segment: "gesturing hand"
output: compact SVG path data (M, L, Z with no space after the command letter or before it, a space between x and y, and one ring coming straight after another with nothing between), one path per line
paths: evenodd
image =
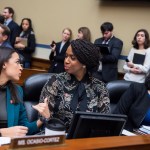
M46 118L50 118L50 112L48 106L48 101L46 97L44 100L44 103L40 103L36 105L32 106L32 107L38 111L42 116Z

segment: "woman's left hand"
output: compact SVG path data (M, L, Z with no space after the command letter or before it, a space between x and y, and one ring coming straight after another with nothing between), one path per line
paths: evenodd
M44 118L50 118L50 111L48 105L48 101L46 97L44 100L44 103L40 103L36 105L32 106L32 107L38 111Z
M24 49L25 47L23 44L19 43L18 43L14 45L15 48Z
M127 62L127 66L130 68L133 68L134 66L135 65L131 62Z

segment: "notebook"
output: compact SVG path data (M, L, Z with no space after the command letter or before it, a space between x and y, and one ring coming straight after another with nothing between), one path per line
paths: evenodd
M109 46L106 44L95 44L96 46L100 48L100 52L105 55L111 54L110 53Z
M16 43L20 43L24 45L26 48L27 44L27 38L16 37Z
M134 53L133 60L134 65L135 64L139 64L143 65L145 60L145 55L143 54Z

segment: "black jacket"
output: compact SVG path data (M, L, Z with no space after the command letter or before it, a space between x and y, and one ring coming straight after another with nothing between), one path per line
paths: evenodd
M108 45L110 49L110 54L108 55L103 55L103 58L101 59L102 65L102 78L104 82L108 82L110 81L117 80L118 78L118 60L122 50L123 44L123 42L119 39L114 36L110 39L110 40L108 44ZM102 38L100 38L95 40L94 44L103 44L101 43L105 40Z
M56 42L56 47L55 52L56 50L56 54L54 57L54 52L51 52L50 56L49 54L49 58L51 62L51 66L49 70L49 72L56 73L60 73L65 71L64 68L64 63L65 55L66 51L70 44L69 40L68 42L66 42L64 46L63 45L62 49L60 53L59 51L61 44L61 42L57 43ZM56 65L57 63L57 67Z
M125 93L122 96L118 103L116 108L113 113L120 114L124 114L128 116L128 120L126 125L125 128L131 131L132 131L133 128L139 128L141 124L144 119L147 112L150 107L150 98L148 94L148 91L143 83L132 83Z
M31 31L26 35L21 37L26 38L27 38L27 46L22 50L16 49L20 55L21 54L24 58L24 61L27 62L31 62L32 54L35 50L36 44L36 42L35 35L33 31Z

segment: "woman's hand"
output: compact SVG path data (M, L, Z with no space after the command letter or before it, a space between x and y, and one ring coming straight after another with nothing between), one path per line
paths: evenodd
M131 62L127 62L127 66L130 68L133 68L134 66L135 65Z
M54 52L56 48L56 44L53 44L53 47L51 47L52 52Z
M28 128L24 126L13 126L15 127L4 128L0 129L0 131L2 135L2 136L7 137L12 137L10 138L16 137L25 136L27 134L28 130Z
M131 68L130 71L135 74L139 74L143 72L138 68L134 67L136 68Z
M38 111L44 118L50 118L50 111L49 111L47 98L45 98L44 101L44 103L40 103L36 105L32 106L32 107Z
M20 43L18 43L14 45L14 47L20 49L24 49L25 47L26 46Z

